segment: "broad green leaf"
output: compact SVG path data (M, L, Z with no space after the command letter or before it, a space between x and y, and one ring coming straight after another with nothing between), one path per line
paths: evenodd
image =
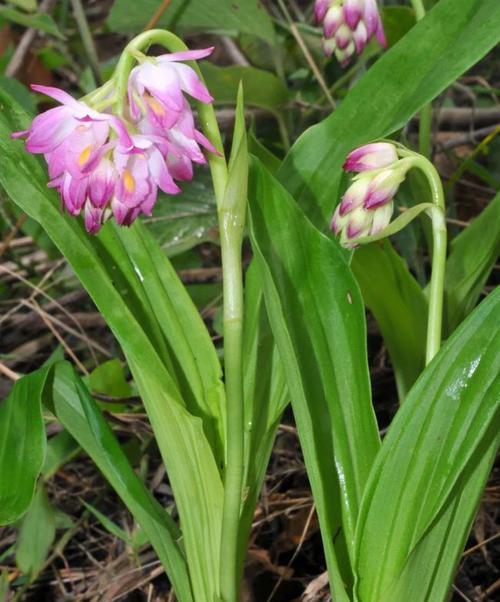
M476 304L500 252L500 194L498 194L473 222L451 242L451 251L447 262L445 286L445 323L446 333L451 334L456 327L472 310Z
M363 306L358 288L338 246L319 232L305 217L283 187L255 159L251 181L250 206L252 243L261 275L269 320L284 368L300 439L319 517L334 596L340 600L348 600L344 584L349 589L353 582L349 561L353 552L355 523L364 486L379 446L377 427L371 403L366 351L366 334Z
M23 573L33 578L39 573L43 566L55 537L56 529L54 509L48 499L44 486L40 483L29 509L21 523L16 544L16 564Z
M200 169L192 181L183 184L181 193L174 197L159 193L159 199L152 217L143 220L147 227L167 255L173 257L198 245L205 242L216 242L218 238L218 230L215 198L208 169Z
M270 72L249 66L240 66L218 67L209 63L200 64L200 67L205 81L216 103L235 105L239 83L242 82L245 93L245 105L260 107L274 112L283 108L289 99L288 90L280 79Z
M397 42L414 26L416 21L414 12L410 7L404 6L392 6L383 8L381 14L388 47L390 48Z
M494 440L489 449L480 449L481 457L467 468L432 525L413 550L396 582L391 588L390 599L395 601L410 600L417 602L439 602L448 600L452 581L462 553L497 451L498 442Z
M173 520L148 491L130 465L124 453L88 390L69 363L65 362L56 365L55 372L52 410L68 431L78 442L95 463L144 530L163 564L180 600L189 602L193 600L185 561L179 545L181 534Z
M255 34L273 44L275 36L271 20L269 16L258 0L173 0L170 4L158 23L158 27L182 31L230 30ZM158 8L158 0L147 0L131 3L127 0L115 0L108 21L109 27L114 31L125 33L136 33L143 29Z
M434 8L393 47L382 56L355 85L332 115L306 131L293 146L280 171L279 177L312 221L322 228L326 227L337 203L342 164L348 152L358 146L371 140L387 136L400 128L424 105L434 98L490 50L500 40L500 13L497 0L441 0Z
M408 271L406 264L394 250L388 241L384 241L357 248L352 259L351 267L361 289L365 303L374 315L388 349L394 367L399 399L403 399L425 366L425 352L427 317L427 302L421 288Z
M10 132L23 117L22 111L11 102L2 101L8 110L0 116L0 149L3 159L0 182L11 198L31 217L41 224L69 262L113 331L125 354L131 371L142 397L167 469L179 510L188 560L193 576L193 596L198 599L212 599L218 590L219 539L222 504L222 485L219 470L212 447L207 438L201 418L188 412L176 382L177 375L168 364L168 352L161 328L151 307L148 295L156 295L160 287L156 275L153 290L145 291L145 271L136 258L132 261L123 245L127 235L122 231L122 241L109 223L99 237L90 237L84 232L81 222L61 213L57 194L46 188L46 174L36 159L24 152L20 143L9 139ZM149 240L143 239L144 251L135 240L141 232L139 223L126 232L140 254L148 251ZM181 303L182 297L178 289L170 293ZM206 533L205 546L199 546L200 533ZM192 305L186 305L185 310L188 315ZM5 120L9 117L15 121L11 125ZM163 261L168 261L158 249Z
M26 111L33 114L36 110L36 104L34 95L22 83L15 79L0 75L0 88L6 91L21 104Z
M96 367L85 380L91 392L96 392L114 397L128 397L131 393L131 388L125 377L124 369L119 359L115 358L107 361Z
M41 472L45 480L47 480L57 473L59 468L76 456L81 451L79 445L71 435L65 430L47 440L47 450L45 460Z
M34 28L54 36L60 39L64 39L64 35L62 34L51 16L45 13L31 14L23 13L9 7L1 6L0 9L0 17L28 28Z
M0 525L13 522L27 510L33 497L37 479L43 464L46 451L46 440L45 429L41 411L41 402L49 372L49 368L42 368L37 371L18 380L7 399L0 404Z
M243 357L244 372L245 426L245 499L242 510L240 529L240 554L243 562L246 552L247 543L254 515L255 507L259 497L280 419L289 399L284 372L266 313L258 266L254 261L247 271L245 281L245 315Z
M357 527L357 593L359 602L395 602L402 598L392 597L392 589L399 579L410 556L429 531L450 498L456 493L463 478L465 484L471 476L467 471L472 470L487 456L491 459L491 447L498 438L500 399L500 341L498 323L498 312L500 308L500 289L486 299L457 330L418 379L390 427L374 466L364 496ZM469 496L475 501L480 492L469 489ZM484 483L483 473L476 485ZM433 564L428 570L436 571Z
M225 395L222 380L222 370L216 351L206 327L196 307L170 262L157 244L141 223L137 222L132 229L115 228L126 252L134 272L134 277L143 288L152 312L156 318L167 345L180 392L189 411L196 416L202 417L204 430L215 454L217 465L221 467L224 456L225 412Z

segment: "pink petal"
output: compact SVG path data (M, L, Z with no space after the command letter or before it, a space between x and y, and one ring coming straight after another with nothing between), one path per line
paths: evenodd
M176 194L180 192L180 188L175 183L160 152L155 149L151 153L149 160L149 167L153 180L158 187L166 193L171 194Z
M156 58L160 62L172 62L188 60L198 60L206 57L210 55L213 51L215 47L209 47L205 49L190 50L182 51L161 55Z
M353 30L356 28L362 16L363 8L363 0L345 0L343 7L344 14L347 25Z
M36 91L56 100L62 104L80 110L82 103L73 98L70 94L58 88L54 87L33 84L30 86L32 90Z
M171 65L175 70L181 83L181 89L203 103L211 103L213 99L205 85L204 85L195 71L190 66L179 63L175 63Z

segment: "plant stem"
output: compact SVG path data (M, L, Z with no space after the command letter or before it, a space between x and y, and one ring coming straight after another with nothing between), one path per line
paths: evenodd
M430 186L434 210L428 212L432 221L433 244L432 255L432 269L429 296L426 355L426 365L430 362L439 350L441 343L444 284L445 278L447 235L445 216L445 205L443 188L440 176L433 164L423 156L414 155L413 165L418 168L425 174Z
M224 370L227 405L227 458L224 485L224 500L221 539L221 596L224 602L238 601L239 579L238 556L238 538L242 497L244 444L243 370L242 363L243 307L243 290L241 256L241 234L234 231L235 221L232 211L219 213L223 275L223 295ZM240 231L243 231L242 221Z
M429 103L423 107L420 112L419 133L419 153L425 157L430 158L431 154L432 109L432 103ZM425 7L422 0L411 0L417 21L419 21L425 17L426 13Z
M423 1L424 0L411 0L415 13L415 14L417 21L421 20L425 15L426 13L425 7Z
M103 84L100 72L99 61L95 45L93 39L82 4L80 0L71 0L74 15L88 60L94 78L97 85Z
M239 598L239 585L241 577L241 558L239 552L239 539L244 467L244 409L242 352L244 302L242 264L241 260L244 228L246 215L248 175L248 155L243 103L243 89L240 83L236 112L236 116L231 155L229 163L229 175L224 197L218 209L223 271L224 368L227 404L226 468L224 478L224 500L221 535L220 564L220 577L221 597L224 602L237 602Z

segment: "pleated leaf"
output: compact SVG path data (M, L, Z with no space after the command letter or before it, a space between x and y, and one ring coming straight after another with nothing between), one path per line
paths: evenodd
M397 583L407 562L419 543L431 530L440 513L447 512L446 503L462 485L474 478L469 471L480 465L485 456L491 457L491 447L498 436L500 395L500 341L498 323L500 304L500 289L481 304L454 334L417 381L390 427L365 492L357 528L356 564L358 601L363 602L395 601L403 598L393 597L394 587L401 594L405 584ZM483 471L474 485L467 485L469 499L475 504L485 477ZM471 516L464 522L455 524L462 538ZM436 537L434 547L443 543ZM437 570L434 565L426 570ZM411 573L404 578L410 581Z

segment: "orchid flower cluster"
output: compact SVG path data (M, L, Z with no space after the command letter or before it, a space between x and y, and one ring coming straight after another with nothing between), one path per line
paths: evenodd
M407 158L399 158L397 146L389 142L377 142L362 146L352 151L348 156L343 166L345 171L358 173L345 193L333 216L331 226L336 235L340 235L340 243L344 246L350 248L355 247L359 238L378 234L388 226L392 217L394 208L393 200L401 183L405 178L407 172L412 166L411 160Z
M193 68L181 62L208 57L214 48L177 52L156 57L143 57L141 63L129 72L127 98L117 99L112 81L82 100L77 100L58 88L34 85L33 89L58 101L62 105L46 111L35 118L28 130L14 133L13 138L26 137L26 147L29 152L44 155L48 165L50 180L48 186L57 189L61 197L63 206L73 217L83 213L86 230L90 233L97 233L105 221L113 216L119 225L130 225L140 214L151 215L159 189L168 194L176 194L181 191L176 181L192 180L193 174L193 163L204 164L206 160L203 151L217 152L213 145L195 126L193 112L185 94L203 103L211 103L213 99Z
M382 46L387 46L382 23L375 0L316 0L315 7L315 16L318 23L322 23L324 36L322 42L325 55L329 57L334 54L342 66L346 66L356 52L360 54L368 42L374 35Z

